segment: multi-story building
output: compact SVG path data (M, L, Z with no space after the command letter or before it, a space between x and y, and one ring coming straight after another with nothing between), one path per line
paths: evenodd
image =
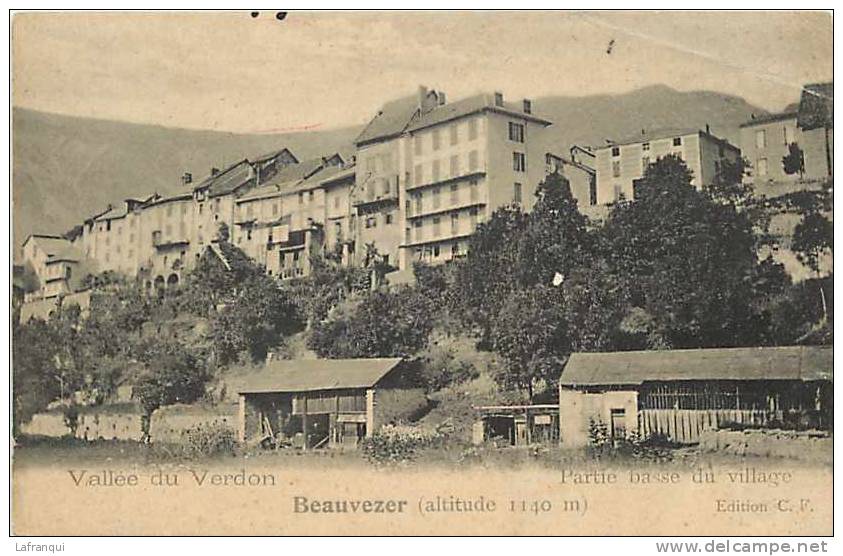
M805 85L799 103L788 106L783 112L753 117L741 125L741 152L751 166L745 180L755 185L756 191L768 195L788 192L795 187L800 188L811 182L827 180L833 173L833 83ZM793 145L803 158L801 168L788 173L785 169L784 158L790 154Z
M357 139L357 194L354 201L357 208L360 246L372 243L382 259L391 264L397 259L399 269L409 268L413 261L445 262L465 253L469 239L478 224L499 207L513 203L521 204L525 210L531 210L535 197L535 189L545 176L543 129L552 124L533 113L531 102L526 98L518 105L505 101L502 93L481 94L448 103L445 94L420 87L417 97L405 97L384 106Z
M568 180L572 194L578 202L578 208L583 209L597 205L597 187L596 172L593 167L577 161L572 157L566 157L552 153L546 153L546 173L559 173Z
M86 259L83 253L67 239L61 236L32 234L24 241L22 249L27 271L31 272L37 280L37 290L25 292L24 301L30 301L41 298L51 298L72 293L78 289L88 269Z
M741 157L741 151L727 141L713 135L708 129L704 131L696 129L666 129L654 131L643 130L640 134L621 140L613 141L607 145L595 149L597 184L597 203L602 205L616 202L623 199L631 200L635 198L634 183L643 176L647 166L660 158L670 154L680 157L692 172L692 185L699 189L711 184L720 172L723 161L735 162Z

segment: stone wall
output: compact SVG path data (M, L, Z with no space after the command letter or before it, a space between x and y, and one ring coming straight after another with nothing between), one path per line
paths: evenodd
M86 440L141 440L142 436L141 421L141 415L129 413L103 413L84 413L79 415L75 438ZM64 416L61 412L38 413L27 423L22 424L21 432L28 435L54 437L63 437L71 434L71 429L64 424Z
M216 408L198 408L187 406L172 406L159 409L153 413L150 424L150 438L152 442L179 443L189 431L198 427L209 426L217 424L236 433L238 429L237 406L233 405Z
M826 431L790 431L774 429L749 429L738 431L719 429L708 429L701 432L699 447L702 452L718 452L743 456L780 457L832 464L833 450L833 437Z

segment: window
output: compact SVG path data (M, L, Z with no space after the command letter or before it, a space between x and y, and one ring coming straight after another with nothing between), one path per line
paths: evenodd
M621 187L619 184L614 184L613 188L614 190L614 199L615 201L619 201L622 199L623 195Z
M646 142L642 144L642 150L645 151L649 151L650 149L650 143L648 142Z
M455 212L451 214L451 234L457 234L459 227L459 212Z
M388 195L391 191L390 182L389 178L384 178L383 181L383 193Z
M440 217L437 216L432 219L433 229L433 235L434 237L438 237L440 235L441 231L441 227L440 225L441 221Z
M457 144L459 139L458 129L458 125L453 123L450 127L450 145L453 145L452 146Z
M613 161L612 164L612 173L613 177L620 177L621 173L621 166L620 161Z
M111 231L112 224L111 220L107 220L106 223L106 229L107 231Z
M423 194L420 192L416 194L415 199L415 209L417 214L422 212L422 202Z
M439 150L441 143L441 134L440 129L434 129L432 133L432 147L434 151Z
M454 204L458 203L458 185L459 184L455 183L450 185L450 201L453 205Z
M650 158L649 156L645 156L643 157L642 158L642 174L645 173L650 163Z
M768 173L768 162L766 158L762 158L757 160L757 170L758 176L766 176Z
M682 144L682 138L680 137L675 137L677 138L673 138L673 146L681 146Z
M272 206L272 213L274 216L278 214L279 208L277 203L274 203ZM338 200L338 199L339 198L335 199Z
M478 151L474 150L469 152L469 172L476 172L479 168L479 155Z
M455 177L460 174L459 161L459 155L453 155L450 159L450 176Z
M784 141L786 146L795 142L794 135L794 129L788 126L784 126Z
M475 203L478 199L478 180L472 180L469 182L470 196L470 201Z
M440 256L440 246L438 245L434 245L433 248L433 256L437 258Z
M439 187L435 187L433 190L433 208L436 209L440 208L440 192L441 192Z
M432 179L431 177L432 182L438 182L440 179L440 161L435 159L432 163Z
M421 155L422 153L422 137L417 135L418 136L415 136L413 141L414 147L414 154L417 155Z
M478 211L477 207L472 207L469 212L470 219L472 231L476 228L478 220Z
M517 172L526 172L526 154L518 152L513 152L513 170Z
M299 192L298 195L298 202L299 204L303 204L304 200L304 194L303 192Z
M509 122L508 126L509 136L509 140L520 143L524 143L524 125L519 123Z
M478 135L478 123L477 119L473 119L469 120L468 125L468 139L473 140L477 139Z
M592 177L589 184L589 202L591 206L597 205L597 190L596 179Z
M334 207L335 209L339 209L341 200L339 195L338 195L334 197Z
M418 220L414 222L415 232L415 237L416 241L420 241L423 240L424 236L422 224L423 223L419 220Z
M200 202L198 209L199 214L202 214L203 212L203 208L205 206L201 203Z
M522 184L516 182L513 186L513 202L519 205L522 201Z
M414 185L420 185L424 183L423 168L422 164L416 164L414 170Z
M308 194L308 202L313 202L314 198L314 192L312 189Z
M611 151L611 155L614 157L616 157L620 156L620 147L612 147Z
M757 130L755 136L756 148L761 149L765 148L767 143L766 138L766 130Z
M365 222L365 226L367 229L374 228L377 226L377 221L376 216L371 216L366 218Z
M385 224L387 224L388 225L393 223L393 214L390 212L385 215Z

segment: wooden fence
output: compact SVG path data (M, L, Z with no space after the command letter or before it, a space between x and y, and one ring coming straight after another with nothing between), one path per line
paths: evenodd
M688 444L699 442L700 432L707 428L717 428L723 423L736 423L750 425L762 425L768 422L771 418L769 411L748 409L736 410L719 409L703 410L679 409L644 409L638 411L639 433L643 439L655 435L661 435L674 442Z

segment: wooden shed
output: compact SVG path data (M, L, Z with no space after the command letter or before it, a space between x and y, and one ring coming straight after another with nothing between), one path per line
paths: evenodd
M267 363L262 369L250 374L239 389L239 440L275 447L294 446L305 450L324 447L355 447L360 439L372 435L381 425L411 417L428 406L424 389L418 386L408 365L399 358L379 358L373 359L299 360L277 360Z
M728 424L757 426L829 428L832 422L833 371L832 348L816 346L704 349L573 354L561 373L559 398L560 410L560 441L563 446L580 447L589 444L590 432L595 426L603 427L614 440L634 434L643 438L657 435L678 443L697 443L701 429Z

